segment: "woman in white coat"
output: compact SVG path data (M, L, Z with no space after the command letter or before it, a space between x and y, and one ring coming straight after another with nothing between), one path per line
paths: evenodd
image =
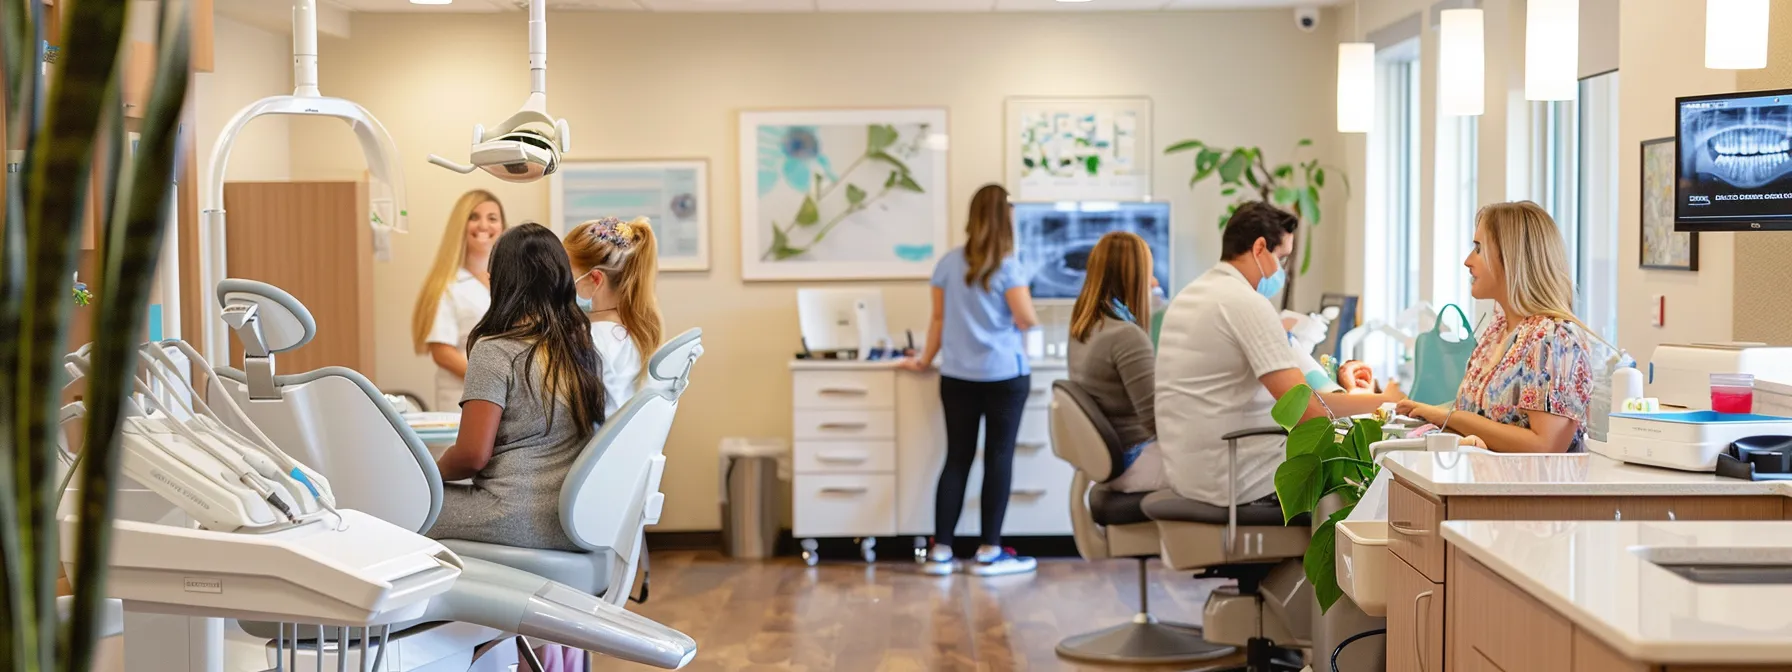
M428 354L437 367L433 411L458 411L467 368L466 341L472 329L486 313L490 304L490 275L487 264L493 245L507 227L502 205L494 195L484 190L472 190L460 197L450 215L432 268L424 283L413 312L412 331L414 348L418 354Z

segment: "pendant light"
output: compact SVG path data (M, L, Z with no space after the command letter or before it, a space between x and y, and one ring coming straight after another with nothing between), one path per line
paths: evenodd
M1527 100L1538 101L1574 100L1578 87L1579 0L1529 0L1527 4L1525 51L1525 96Z
M1705 44L1705 64L1708 69L1765 69L1767 62L1770 6L1768 0L1707 0Z
M1372 129L1374 117L1375 66L1375 44L1363 42L1339 43L1337 83L1337 130L1341 133L1367 133ZM1353 17L1353 29L1360 34L1360 8ZM1363 0L1357 0L1355 4L1358 8Z
M1483 9L1447 9L1440 13L1439 94L1439 106L1442 114L1453 116L1478 116L1484 114L1485 82L1485 46Z

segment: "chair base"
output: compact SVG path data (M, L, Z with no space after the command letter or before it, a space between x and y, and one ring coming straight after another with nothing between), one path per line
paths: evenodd
M1244 666L1240 666L1207 671L1205 672L1299 672L1305 668L1298 652L1276 646L1271 640L1260 638L1252 638L1247 647L1247 661Z
M1216 660L1236 653L1234 647L1210 643L1203 638L1201 629L1197 626L1151 620L1146 622L1130 622L1098 631L1065 638L1056 648L1057 656L1084 662L1114 664L1182 664Z

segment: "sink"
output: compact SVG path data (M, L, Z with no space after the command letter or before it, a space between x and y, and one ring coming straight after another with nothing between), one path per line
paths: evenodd
M1708 564L1657 564L1662 568L1695 583L1733 585L1759 585L1792 584L1792 564Z
M1636 546L1629 550L1641 559L1694 583L1726 585L1792 585L1792 548L1771 546L1735 547Z

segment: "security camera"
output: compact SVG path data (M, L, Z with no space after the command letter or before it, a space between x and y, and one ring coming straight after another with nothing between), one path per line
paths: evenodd
M1314 7L1301 7L1295 9L1295 22L1297 27L1304 32L1314 32L1320 23L1321 14L1318 8Z

